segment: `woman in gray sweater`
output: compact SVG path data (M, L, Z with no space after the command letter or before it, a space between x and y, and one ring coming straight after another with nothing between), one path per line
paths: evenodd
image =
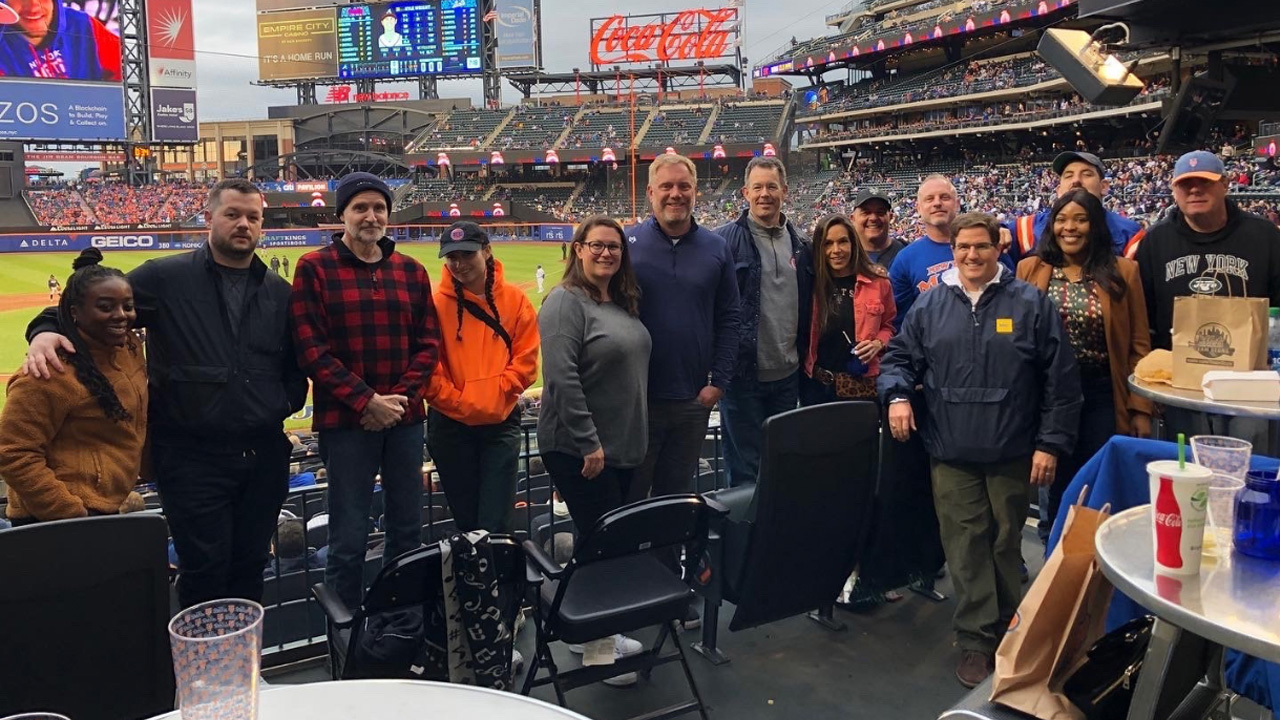
M546 468L569 511L580 534L590 532L601 515L622 505L634 469L644 460L647 444L647 383L651 338L638 317L639 288L633 273L622 227L609 217L594 216L581 223L572 240L563 280L546 298L539 313L539 328L542 341L544 387L538 425L538 445Z

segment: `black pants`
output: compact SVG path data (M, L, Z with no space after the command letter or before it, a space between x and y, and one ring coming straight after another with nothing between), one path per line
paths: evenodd
M1059 458L1053 483L1046 489L1041 487L1039 500L1042 508L1038 525L1038 535L1046 544L1063 500L1063 494L1080 468L1100 450L1116 432L1114 398L1111 377L1109 372L1084 374L1081 381L1083 400L1077 439L1074 451L1070 456ZM1074 504L1078 498L1066 499Z
M702 447L707 431L710 409L703 406L694 399L679 401L651 400L648 404L648 444L644 461L635 471L626 499L629 504L649 497L693 492Z
M260 602L263 594L263 573L282 504L288 492L288 474L291 445L282 433L276 433L251 447L238 450L157 446L153 450L153 462L161 501L179 559L178 596L183 608L219 598L241 598Z
M623 505L634 473L634 469L622 469L606 465L596 477L589 479L582 476L583 458L560 452L548 451L541 454L545 467L562 499L566 504L579 534L587 533L604 514Z
M510 532L515 502L518 461L521 439L520 415L517 408L505 421L488 425L470 426L452 419L435 410L428 410L427 431L427 447L434 462L450 508L459 531L485 530L496 533Z

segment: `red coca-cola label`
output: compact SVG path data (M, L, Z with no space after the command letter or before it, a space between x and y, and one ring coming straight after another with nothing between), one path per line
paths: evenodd
M1157 496L1154 500L1154 511L1156 543L1156 559L1158 564L1171 569L1181 568L1183 564L1181 548L1182 529L1183 525L1182 510L1173 489L1173 480L1167 476L1160 476Z
M628 24L628 18L621 15L610 16L595 28L590 45L590 57L593 64L645 63L659 61L711 59L731 54L732 35L736 31L729 26L736 17L736 8L688 10L681 12L668 22L655 21L638 25Z

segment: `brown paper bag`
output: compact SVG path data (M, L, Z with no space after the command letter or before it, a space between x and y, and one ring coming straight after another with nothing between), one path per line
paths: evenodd
M1260 298L1202 295L1174 298L1172 348L1173 357L1172 386L1183 389L1200 390L1204 373L1213 370L1249 371L1267 369L1268 299ZM1194 282L1202 282L1202 287L1221 289L1224 285L1230 294L1232 276L1219 272L1215 275L1203 275Z
M1109 515L1109 505L1099 511L1078 504L1070 508L1059 543L1025 596L996 654L991 700L1043 720L1082 720L1086 716L1063 695L1063 684L1086 658L1088 650L1103 633L1112 587L1102 574L1096 560L1094 537L1097 529Z

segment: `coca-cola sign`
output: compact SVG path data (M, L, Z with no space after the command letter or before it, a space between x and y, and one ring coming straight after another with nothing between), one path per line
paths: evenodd
M673 13L625 16L621 15L591 19L590 61L596 66L656 62L675 64L733 56L739 44L738 8L733 7L710 9L694 9Z

